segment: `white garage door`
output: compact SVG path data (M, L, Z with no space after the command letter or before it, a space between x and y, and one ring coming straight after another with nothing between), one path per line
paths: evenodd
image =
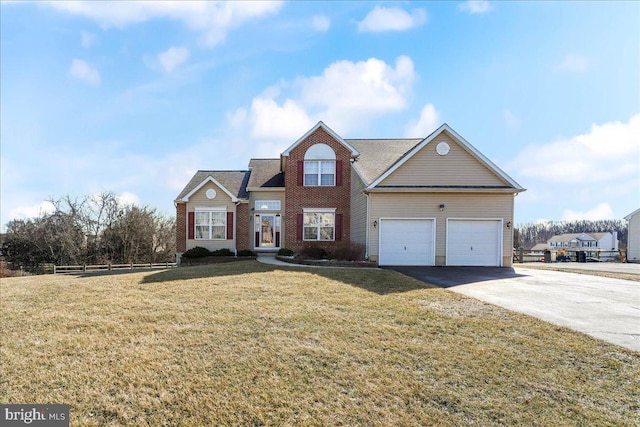
M501 241L502 237L500 220L456 220L451 219L447 221L447 245L446 264L452 266L501 266Z
M431 266L435 264L434 239L434 219L380 219L380 246L379 265Z

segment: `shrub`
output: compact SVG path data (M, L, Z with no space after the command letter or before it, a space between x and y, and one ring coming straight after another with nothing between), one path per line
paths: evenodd
M365 249L364 245L352 243L352 244L340 247L333 251L332 255L336 260L345 261L360 261L364 259Z
M328 254L326 250L320 247L312 246L304 247L300 254L302 258L315 259L322 259L326 258Z
M238 252L238 256L241 257L251 257L256 256L255 252L252 251L248 249L244 249L239 251Z
M282 248L278 250L277 255L284 256L292 256L294 253L295 252L291 249L287 248Z
M233 256L235 255L233 251L229 250L230 249L222 248L224 249L219 249L211 253L212 256Z
M201 258L209 256L213 255L212 254L212 252L206 248L197 246L197 247L192 248L184 252L182 256L186 258Z

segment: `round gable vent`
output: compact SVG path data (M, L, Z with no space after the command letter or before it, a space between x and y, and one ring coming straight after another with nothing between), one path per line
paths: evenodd
M448 154L450 150L450 147L448 143L443 141L439 143L438 143L436 147L436 151L439 155L443 156Z

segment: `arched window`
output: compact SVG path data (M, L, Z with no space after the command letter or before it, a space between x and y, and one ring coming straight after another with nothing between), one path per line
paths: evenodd
M329 146L325 144L315 144L306 151L304 158L304 186L334 186L336 179L336 156L334 150Z

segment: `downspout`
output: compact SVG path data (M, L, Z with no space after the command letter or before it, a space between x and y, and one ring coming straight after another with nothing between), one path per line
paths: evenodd
M236 258L238 256L237 243L237 231L239 220L238 212L237 208L241 202L239 201L238 201L234 203L235 207L234 217L235 217L233 228L234 227L233 231L234 243L234 250Z
M366 198L366 214L365 237L365 259L369 261L369 243L370 245L369 238L370 240L369 232L370 216L370 212L369 195L367 192L363 192Z

